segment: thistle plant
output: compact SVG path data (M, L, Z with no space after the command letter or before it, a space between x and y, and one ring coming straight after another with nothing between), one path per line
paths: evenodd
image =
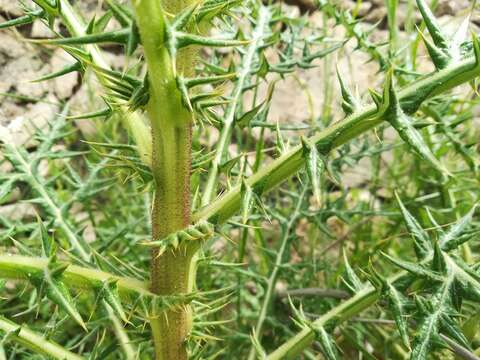
M46 128L36 130L33 149L17 142L15 124L0 127L4 172L0 177L0 204L31 203L37 216L14 219L0 215L2 302L0 306L0 358L42 358L209 359L220 358L277 359L316 358L319 352L325 359L358 358L418 359L445 358L477 359L480 354L478 325L480 293L477 252L478 159L475 138L476 77L480 74L480 43L469 27L469 14L454 34L445 33L426 0L408 1L423 18L416 28L398 26L399 1L387 0L388 48L371 40L376 27L363 24L356 14L329 0L319 0L308 6L323 16L319 25L310 13L299 17L281 2L222 0L141 0L100 2L97 13L89 19L67 0L37 0L19 3L25 15L5 21L0 28L24 28L40 22L55 36L47 39L26 39L38 52L60 47L73 62L59 71L30 80L47 81L78 71L85 86L95 78L104 108L76 114L68 100ZM338 109L300 123L283 123L274 118L276 97L282 82L313 71L323 64L324 89L330 90L333 77L339 86L339 97L333 105L324 95L324 108ZM361 52L377 65L378 88L359 94L352 91L346 70L329 71L334 58L361 56ZM371 173L365 184L351 188L344 184L345 172L367 158ZM88 118L99 130L97 140L82 141L73 121ZM420 74L417 65L420 43L420 38L434 70ZM121 50L126 65L109 64L109 49ZM309 100L322 96L306 91ZM335 232L334 222L346 232ZM396 135L386 136L390 127ZM90 228L95 238L85 235Z

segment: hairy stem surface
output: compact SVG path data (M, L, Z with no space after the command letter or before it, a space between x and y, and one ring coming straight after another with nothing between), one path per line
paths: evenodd
M153 240L160 240L172 233L186 227L190 222L190 177L191 155L191 132L192 116L183 103L182 97L177 87L175 69L179 74L187 76L193 72L194 52L190 49L183 50L178 56L177 66L174 70L174 62L166 47L166 14L175 14L188 5L188 1L167 1L163 3L157 0L134 1L135 9L147 63L150 86L150 98L147 108L152 130L152 171L155 182L155 195L152 214L152 224ZM186 341L191 328L191 309L187 306L162 312L154 312L151 322L154 338L156 358L164 360L187 359ZM194 252L181 247L177 250L167 251L160 255L156 249L152 252L151 290L158 295L169 295L190 292L193 282L190 277Z

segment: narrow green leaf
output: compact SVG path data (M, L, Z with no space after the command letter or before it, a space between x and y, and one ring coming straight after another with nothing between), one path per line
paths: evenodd
M131 36L131 29L122 29L114 31L87 35L75 37L63 38L52 39L30 40L33 42L49 45L85 45L89 44L110 43L114 43L127 44L130 36Z
M125 51L127 56L131 56L135 51L141 42L140 34L135 21L134 23L134 20L129 28L129 32L130 32L128 37L126 43Z
M200 85L210 84L214 84L220 82L233 79L237 76L235 73L226 73L228 74L223 74L219 75L203 77L190 78L182 79L186 87L191 88Z
M105 117L107 118L111 116L113 112L113 110L111 106L107 106L109 107L100 110L88 113L70 116L67 117L68 119L73 120L87 119L91 119L99 117Z
M0 178L1 182L0 187L0 202L4 199L8 197L11 193L13 189L17 182L22 180L22 176L13 174L8 176L5 180L2 178Z
M263 348L257 335L256 334L255 329L253 329L253 331L250 337L254 351L255 351L256 357L257 359L262 360L267 359L267 354Z
M67 74L73 72L82 72L85 70L80 62L76 62L74 63L66 66L62 69L56 72L48 74L32 81L33 82L39 82L53 79Z

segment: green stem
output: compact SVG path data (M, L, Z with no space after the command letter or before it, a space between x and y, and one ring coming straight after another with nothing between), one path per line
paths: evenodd
M0 317L0 330L6 333L10 333L11 339L28 348L38 354L44 354L55 359L66 360L82 360L84 358L69 351L56 343L48 340L23 326L21 326L1 316ZM18 334L15 333L20 327Z
M125 277L121 277L99 270L82 267L75 265L69 265L64 272L60 275L59 280L63 282L69 287L87 290L96 290L101 289L106 281L117 280L116 284L120 295L124 300L133 302L140 296L155 296L149 291L147 283L136 279ZM6 254L8 255L0 255L0 278L20 280L28 280L32 277L38 277L43 275L48 267L49 259ZM67 262L57 261L61 265L67 265Z
M480 74L480 69L474 56L440 71L433 73L413 82L399 91L399 100L404 111L408 113L414 112L422 101L451 89L476 77ZM369 105L357 111L351 115L308 139L309 143L316 145L321 153L326 155L330 151L382 123L385 119L375 116L377 112L375 105ZM301 145L298 145L275 160L250 177L246 181L259 196L272 189L296 173L305 164ZM241 202L241 188L239 184L207 206L200 209L192 216L192 221L207 220L215 224L226 222L239 209Z
M155 195L152 214L152 230L153 240L161 240L169 234L187 227L190 222L191 127L192 123L192 115L184 105L181 93L178 91L175 72L187 77L194 75L194 66L195 50L189 48L179 51L176 58L176 68L166 46L166 14L176 14L192 1L167 1L163 2L156 0L136 0L134 5L148 69L150 85L150 99L146 108L151 123L152 135L152 171L155 183ZM158 295L171 295L191 292L193 285L192 273L194 275L192 260L196 250L180 246L178 250L168 250L160 255L154 250L152 256L151 290ZM162 360L187 359L186 341L191 329L191 307L184 307L163 311L154 311L151 322L155 347L156 358Z
M23 326L21 326L1 316L0 317L0 330L7 334L10 334L12 340L15 341L37 353L44 354L52 358L63 360L82 360L84 358L71 352L54 342L46 339ZM18 333L14 333L20 329Z

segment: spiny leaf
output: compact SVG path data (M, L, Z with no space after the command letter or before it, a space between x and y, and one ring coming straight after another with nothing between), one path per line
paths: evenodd
M469 342L466 338L462 331L454 321L447 315L442 315L440 319L440 327L441 331L447 335L460 345L467 349L471 349Z
M249 126L252 121L257 115L260 111L264 109L265 105L265 102L263 102L258 105L252 109L243 114L240 118L236 120L236 122L240 128L244 128Z
M118 280L109 280L104 282L102 289L100 291L100 297L108 303L115 313L118 316L126 323L128 323L128 320L122 305L118 291L117 284Z
M60 12L61 8L61 4L59 0L33 0L35 3L41 7L57 16Z
M23 176L17 175L13 175L13 174L8 176L5 180L2 178L0 178L0 202L5 198L10 195L13 189L17 182L22 180Z
M176 31L182 31L186 30L187 26L190 22L191 21L194 14L198 8L200 3L198 2L187 7L182 11L178 14L177 14L169 26Z
M32 11L29 13L25 15L0 23L0 29L4 29L6 28L20 26L33 23L35 19L40 18L45 14L44 10L39 9L41 10Z
M337 68L337 77L339 81L342 97L343 99L342 104L342 108L347 116L353 113L359 108L359 104L357 100L346 86L340 73L340 71L338 67Z
M133 15L127 7L120 4L117 1L113 0L106 0L107 3L115 18L120 24L123 27L128 27L134 19Z
M345 249L343 249L343 257L345 269L345 273L343 281L345 283L352 293L355 293L363 288L363 285L361 281L351 267L349 263L348 258L346 254Z
M418 334L415 339L413 348L410 357L411 360L427 360L432 346L432 342L438 332L438 314L434 312L434 314L427 316L417 330Z
M242 198L242 220L243 224L246 224L248 220L253 204L253 190L243 179L242 182L242 192L241 190Z
M56 247L54 242L53 241L53 240L48 234L47 230L44 225L40 217L37 214L37 222L39 226L40 230L42 245L42 252L44 257L46 257L50 258L55 255L56 251Z
M250 42L245 40L226 39L206 37L198 35L179 32L175 34L175 43L176 49L180 49L184 47L195 45L207 47L230 47L246 45Z
M466 241L461 238L461 236L470 225L474 214L478 205L474 205L467 214L454 224L450 227L448 231L442 234L439 240L440 247L445 251L450 251L457 247L462 243Z
M445 256L448 261L449 265L449 270L456 281L455 286L458 282L458 287L459 287L463 298L471 300L476 302L480 302L480 276L474 271L458 257L454 258L447 254Z
M263 348L257 335L256 334L255 330L254 328L250 337L251 341L257 357L257 359L263 359L261 360L267 359L267 354Z
M385 118L397 131L402 139L424 160L441 173L446 175L451 176L447 169L437 160L426 143L424 141L420 133L415 128L413 125L413 121L404 113L401 107L395 90L393 84L393 73L389 72L385 83L384 98L383 96L382 108L386 112L382 113Z
M46 13L46 15L50 28L53 28L55 18L59 16L61 12L61 5L60 0L33 0L36 4L40 6Z
M431 10L427 4L425 0L417 0L417 5L422 15L423 19L436 46L444 50L448 50L449 46L448 47L448 42L441 29L436 19Z
M426 46L428 52L437 70L441 70L447 67L451 63L452 59L449 53L442 49L438 47L427 39L420 30L420 34Z
M405 317L404 307L405 301L402 296L393 285L387 282L387 288L385 291L385 295L388 300L389 306L392 312L403 343L409 349L409 342L407 321Z
M323 354L327 360L338 360L339 358L337 353L336 346L333 340L329 334L325 331L324 327L318 326L319 327L315 327L315 331L318 337L319 342L321 345Z
M214 226L208 222L204 221L201 221L186 228L168 235L166 238L149 242L143 243L145 246L158 248L158 256L159 256L168 250L174 250L181 247L183 250L187 251L190 244L195 248L199 247L201 241L205 241L212 237L214 233Z
M306 139L302 137L303 154L306 159L305 163L309 179L312 185L314 196L318 206L321 204L321 178L325 169L325 164L323 160L319 154L317 149L315 145L311 145Z
M127 44L128 40L131 35L131 29L121 29L113 31L87 35L75 37L63 38L52 39L30 40L33 42L40 43L48 45L82 45L92 44L107 43L116 43Z
M443 253L440 247L438 242L435 242L434 247L433 253L432 268L435 272L442 273L446 273L448 269L447 266Z
M393 258L386 254L382 253L383 256L393 264L398 266L411 273L418 276L433 280L439 281L443 281L443 278L439 275L432 271L427 269L419 264L407 261L397 259Z
M457 30L454 34L451 41L450 48L450 53L454 61L459 61L462 57L462 46L468 39L468 31L471 19L471 17L469 14L462 22Z
M150 97L149 88L148 74L147 74L144 79L143 83L135 88L130 98L129 103L129 107L131 111L134 111L147 105Z
M108 25L110 21L113 16L113 12L110 10L104 13L100 18L93 23L92 28L92 33L96 33L105 32Z
M413 216L406 208L402 202L397 192L395 192L395 196L398 204L401 210L405 223L410 234L413 237L415 246L415 251L419 259L423 259L432 249L431 243L428 235L426 231L422 228L418 222Z
M99 117L106 117L106 118L110 117L113 113L113 108L107 103L108 107L105 108L97 111L95 111L88 113L76 115L68 116L68 119L73 120L87 119L91 119Z
M196 13L195 16L197 22L207 22L212 20L213 18L228 14L230 9L241 4L242 4L242 0L205 0L199 4L201 4Z
M87 328L80 314L79 313L67 287L64 283L55 279L48 270L45 275L46 289L46 293L49 299L56 304L67 313L87 332Z
M226 73L228 74L223 74L219 75L203 77L187 78L183 78L182 80L187 88L191 88L199 85L212 84L223 81L230 80L238 76L234 73Z
M368 89L369 93L373 101L376 106L378 114L379 113L383 113L385 110L383 109L382 102L383 102L382 95L372 89ZM389 80L388 78L387 76L387 80Z
M370 276L369 280L371 281L373 286L377 288L381 295L388 303L388 308L392 313L399 332L403 343L408 349L409 347L408 327L404 309L406 301L398 290L386 279L377 272L370 262L369 270Z

